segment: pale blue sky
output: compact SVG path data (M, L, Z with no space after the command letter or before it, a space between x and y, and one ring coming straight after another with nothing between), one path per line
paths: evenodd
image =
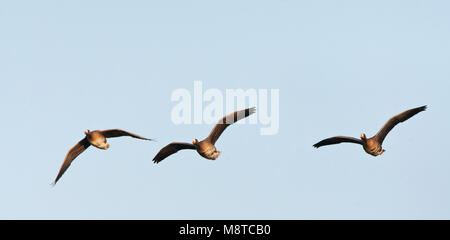
M450 65L450 3L445 1L161 1L54 1L4 1L0 6L0 108L1 112L0 219L450 219L450 160L448 156ZM178 88L193 89L194 80L203 81L204 88L232 89L237 88L280 89L280 133L275 136L259 136L260 125L236 125L228 129L216 145L223 155L215 162L203 160L194 152L182 152L155 166L151 160L160 148L171 141L186 141L207 136L212 125L175 126L169 117L174 103L170 101L172 91ZM391 115L426 103L430 109L394 129L384 142L385 154L377 158L368 155L357 145L344 144L316 150L311 145L324 138L337 135L359 136L363 132L373 136ZM56 187L50 187L67 152L83 135L83 130L122 128L150 138L156 138L159 142L147 142L125 138L110 140L111 147L107 152L90 148L73 163Z

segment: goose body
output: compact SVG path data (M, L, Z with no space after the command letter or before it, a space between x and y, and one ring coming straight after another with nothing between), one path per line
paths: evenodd
M105 136L99 131L95 131L89 132L89 130L86 130L85 134L87 139L91 145L98 148L103 150L107 150L108 149L110 145L108 144Z
M381 147L383 146L374 139L372 137L371 139L367 139L365 142L363 139L363 149L369 154L373 156L377 156L382 154L386 151Z
M219 151L217 151L216 147L209 141L206 140L196 143L195 139L193 143L196 147L196 151L203 157L210 160L215 160L220 156L221 152Z

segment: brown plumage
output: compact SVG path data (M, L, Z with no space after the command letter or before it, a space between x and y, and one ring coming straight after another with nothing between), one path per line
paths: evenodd
M427 106L420 107L408 110L397 115L388 120L387 122L380 130L376 135L371 138L367 139L365 134L361 135L360 139L350 137L346 137L340 136L329 138L321 141L313 145L316 149L317 148L328 145L337 144L345 142L352 143L361 144L366 152L371 155L376 156L383 154L385 151L382 147L382 143L389 132L398 124L407 120L418 113L427 109Z
M160 162L171 155L181 150L189 149L191 150L195 150L203 157L210 160L215 160L220 156L221 152L216 149L214 145L218 139L227 127L236 122L242 119L247 117L255 112L255 108L248 108L248 109L237 111L226 116L221 119L215 126L207 138L200 142L196 139L193 140L192 144L188 143L179 143L175 142L168 145L161 149L158 154L154 157L153 161L156 163Z
M128 136L144 140L151 140L123 130L117 129L113 129L109 130L97 131L92 131L86 130L85 133L86 136L79 142L75 146L71 148L67 154L58 174L54 182L55 185L69 167L75 158L81 154L85 150L92 145L100 149L105 150L109 148L109 144L107 142L106 138L112 138L124 136Z

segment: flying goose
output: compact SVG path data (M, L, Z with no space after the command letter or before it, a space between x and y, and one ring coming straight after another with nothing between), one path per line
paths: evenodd
M98 131L100 130L93 131L87 130L84 132L86 136L73 147L69 151L67 154L58 174L53 184L56 184L61 177L68 168L74 159L78 156L91 145L100 149L107 150L110 146L107 142L106 138L113 138L117 137L128 136L144 140L151 140L123 130L117 129L113 129L109 130Z
M203 157L210 160L216 160L220 156L221 152L216 150L215 144L218 139L227 127L236 122L242 119L247 117L255 112L255 108L248 108L248 109L237 111L226 116L219 120L207 138L200 142L196 139L192 140L192 144L188 143L173 142L168 145L160 150L158 154L154 157L153 162L158 163L173 154L181 150L188 149L195 150Z
M385 151L382 147L382 143L389 132L398 124L407 120L418 113L427 109L427 106L423 106L417 108L411 109L401 113L391 118L381 129L374 137L367 139L365 133L361 134L360 139L350 137L340 136L329 138L321 141L313 145L316 149L317 148L328 145L343 143L343 142L361 144L366 152L371 155L376 156L383 154Z

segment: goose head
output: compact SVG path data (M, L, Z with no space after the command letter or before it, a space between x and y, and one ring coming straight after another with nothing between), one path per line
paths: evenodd
M363 135L362 133L360 137L363 142L367 141L366 135L363 133Z

